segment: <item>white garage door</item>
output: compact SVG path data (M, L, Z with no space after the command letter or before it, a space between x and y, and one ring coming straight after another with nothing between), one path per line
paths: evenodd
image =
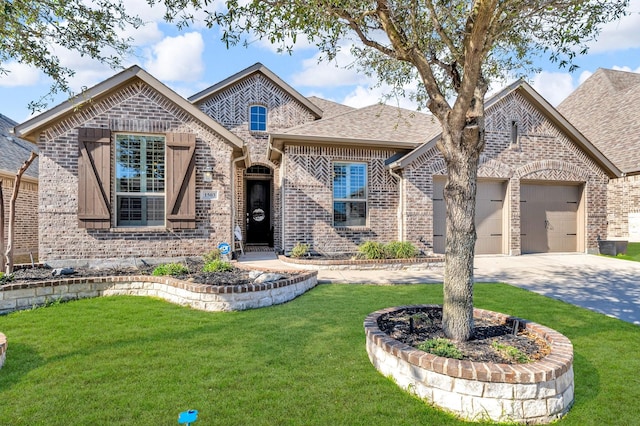
M475 249L476 254L498 254L503 253L503 211L506 192L506 182L498 181L486 181L478 180L475 221L477 237ZM434 253L445 253L446 211L443 195L445 180L436 178L434 182L434 196L433 201Z
M581 186L533 183L521 183L521 253L572 252L577 251L577 215L581 193Z

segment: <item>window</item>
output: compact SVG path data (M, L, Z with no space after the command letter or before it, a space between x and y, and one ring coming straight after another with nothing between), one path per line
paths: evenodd
M115 160L116 184L116 226L162 226L165 222L165 136L133 135L118 134L116 138Z
M358 163L334 163L333 192L334 204L334 226L341 227L366 226L367 208L367 175L366 164Z
M261 131L263 132L267 130L266 126L267 118L267 108L263 106L258 105L254 105L250 107L250 120L249 131Z

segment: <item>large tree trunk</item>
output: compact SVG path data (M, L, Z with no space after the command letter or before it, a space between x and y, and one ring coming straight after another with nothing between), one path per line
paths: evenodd
M443 143L455 148L449 150L446 158L448 177L444 190L444 196L446 208L446 239L444 284L443 329L446 336L455 341L466 341L472 337L474 325L473 320L473 270L476 236L474 220L475 216L475 204L477 181L477 173L480 151L478 130L475 126L460 132L443 133Z

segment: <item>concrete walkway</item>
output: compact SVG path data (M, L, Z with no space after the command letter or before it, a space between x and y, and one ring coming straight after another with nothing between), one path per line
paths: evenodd
M632 323L640 325L640 262L625 261L592 255L570 253L514 256L479 256L475 258L474 273L476 282L503 282L617 318ZM440 283L443 279L443 268L433 268L428 270L410 271L356 270L321 270L318 274L318 282L323 283L366 283L387 285L394 284L425 283ZM242 263L253 264L257 268L290 269L296 268L280 262L273 253L262 252L258 253L247 253L239 259Z

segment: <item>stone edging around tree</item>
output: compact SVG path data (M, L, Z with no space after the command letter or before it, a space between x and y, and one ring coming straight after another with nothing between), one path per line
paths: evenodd
M183 281L169 277L159 277L147 275L132 276L86 277L57 279L24 284L7 284L0 286L0 314L41 306L60 300L64 301L85 298L118 295L132 295L157 297L179 305L188 306L194 309L208 311L233 311L265 307L286 302L304 293L317 285L317 272L312 271L290 278L267 283L226 286L216 286Z
M571 408L574 398L573 345L565 336L549 328L529 321L482 309L474 309L474 317L495 319L501 322L516 320L529 331L545 339L551 348L551 353L539 361L528 364L509 365L464 361L440 357L427 353L395 340L379 329L377 320L381 315L408 308L440 307L436 305L417 305L389 308L372 313L365 319L366 347L371 362L380 373L393 379L400 387L437 406L453 413L464 419L475 421L486 420L503 422L548 423L561 417Z

